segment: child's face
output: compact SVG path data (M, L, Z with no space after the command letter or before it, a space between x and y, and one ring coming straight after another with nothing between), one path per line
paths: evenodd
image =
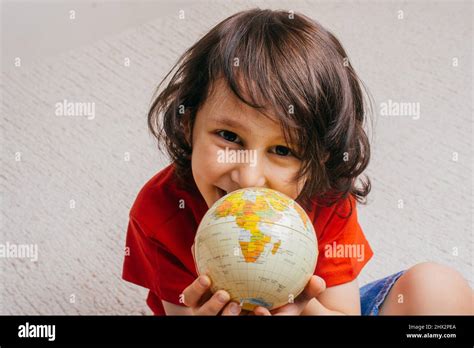
M193 129L192 148L192 171L197 186L209 207L225 194L241 188L252 187L265 187L280 191L293 199L297 198L304 182L294 183L292 179L300 168L301 161L293 156L290 150L296 147L286 143L279 123L268 118L255 109L240 101L227 87L223 81L217 81L215 85L213 91L197 113Z

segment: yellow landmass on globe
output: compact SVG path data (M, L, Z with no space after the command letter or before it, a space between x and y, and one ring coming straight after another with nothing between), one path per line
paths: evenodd
M305 227L307 227L307 224L309 221L307 214L304 211L298 204L294 204L293 206L297 212L300 216L303 222Z
M266 244L271 241L271 237L261 232L258 226L264 216L267 221L275 221L281 218L280 214L274 212L276 211L281 212L288 208L290 201L279 195L272 192L269 199L271 207L265 198L259 194L255 201L247 200L243 197L244 192L240 192L226 198L215 210L215 215L219 217L234 216L236 220L236 224L240 227L250 232L251 237L249 241L239 241L242 253L246 262L255 262L264 250ZM272 254L276 253L282 241L278 241L272 248Z
M274 245L272 249L272 254L275 254L276 253L278 249L281 244L281 241L277 241L279 242L274 243Z

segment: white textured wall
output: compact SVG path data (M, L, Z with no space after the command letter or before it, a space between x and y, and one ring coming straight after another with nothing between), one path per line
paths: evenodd
M146 127L146 112L154 88L181 53L216 23L234 12L251 7L290 9L303 12L331 29L342 42L355 67L373 95L377 114L380 103L389 100L421 103L420 120L403 117L375 117L373 156L368 173L374 182L368 206L359 208L360 222L376 254L360 276L361 285L422 261L436 261L456 268L473 284L472 269L473 160L472 95L472 2L466 2L335 2L196 2L192 4L182 1L173 4L146 2L134 3L43 3L41 7L27 3L15 4L2 2L1 153L1 229L0 242L38 244L40 258L36 263L25 259L0 259L0 314L149 314L145 301L146 291L120 280L128 212L138 191L149 178L167 163L156 150ZM96 102L95 119L55 116L54 103L64 100ZM69 20L69 9L76 9L76 21ZM178 9L185 9L185 20L178 20ZM22 67L14 67L14 57L22 58ZM130 57L131 67L124 67L124 57ZM453 57L457 57L460 65L453 67ZM398 19L398 10L403 10L404 19ZM15 153L21 153L21 161L15 161ZM404 209L397 208L400 198L404 204ZM126 152L130 153L130 161L123 160ZM458 152L458 160L453 162L453 152ZM76 202L75 209L70 208L70 199Z

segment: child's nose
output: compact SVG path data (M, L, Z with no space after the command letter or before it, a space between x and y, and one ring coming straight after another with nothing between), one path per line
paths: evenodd
M241 164L234 168L231 173L231 177L232 181L236 183L240 188L253 187L262 187L266 186L267 181L265 177L263 169L261 165L252 166L248 164Z

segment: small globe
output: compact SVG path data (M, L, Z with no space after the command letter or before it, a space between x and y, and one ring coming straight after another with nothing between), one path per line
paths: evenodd
M245 188L230 193L215 202L202 219L195 236L194 253L196 268L199 275L207 274L212 281L211 292L224 289L231 295L231 300L240 303L243 309L252 310L257 306L274 309L292 302L303 290L315 270L318 252L316 235L311 221L298 203L280 192L265 188Z

